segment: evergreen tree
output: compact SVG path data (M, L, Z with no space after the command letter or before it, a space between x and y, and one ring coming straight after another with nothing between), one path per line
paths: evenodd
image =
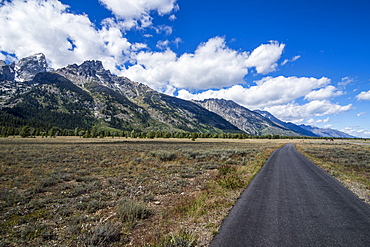
M136 138L136 135L135 130L132 130L130 136L132 138Z
M96 138L98 135L98 130L96 126L93 126L91 132L91 137Z
M154 139L156 137L156 133L153 131L151 131L147 133L146 136L146 137L150 139Z
M22 138L26 138L31 136L31 127L27 126L22 127L22 131L21 129L20 135Z
M52 127L49 131L49 136L52 137L56 137L58 135L62 134L62 130L60 128L56 127Z
M78 127L76 127L74 131L74 135L77 136L79 136L80 128Z
M193 141L194 141L198 138L199 134L195 132L194 131L191 135L192 142Z

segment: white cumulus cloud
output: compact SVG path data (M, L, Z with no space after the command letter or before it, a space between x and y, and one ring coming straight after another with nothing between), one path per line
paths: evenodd
M142 51L135 56L136 65L129 68L123 72L124 75L136 81L148 84L158 90L169 84L179 89L198 89L221 88L231 86L237 84L244 83L243 77L248 73L249 68L256 67L256 71L263 74L276 69L277 63L280 58L285 45L274 42L267 44L263 44L258 47L250 54L245 51L237 51L230 48L226 45L225 37L214 37L203 43L198 46L194 53L186 53L179 56L172 51L168 49L162 52L158 52ZM158 45L163 48L164 42Z
M227 47L224 38L219 37L215 37L204 43L200 44L194 53L187 53L183 54L179 57L172 51L168 49L162 52L151 52L143 51L137 54L135 58L137 65L129 68L123 72L124 75L136 81L145 83L157 89L169 83L177 88L199 89L216 88L233 85L235 83L239 83L243 82L243 77L249 72L243 64L248 55L246 52L238 52Z
M151 11L155 11L162 16L178 9L178 5L176 3L177 0L99 0L106 8L112 11L116 18L124 20L124 23L127 28L138 27L142 27L144 28L152 25Z
M278 66L277 62L280 58L284 49L285 45L286 44L279 44L279 43L275 41L271 41L270 44L265 44L261 45L253 51L245 62L246 67L255 67L257 72L258 73L262 74L266 74L270 72L276 71L276 70Z
M369 91L365 92L367 91L364 91L357 95L356 98L359 100L366 100L370 101L370 89Z
M170 41L168 40L160 41L162 40L158 41L156 47L160 49L166 49L170 43Z
M343 95L343 92L341 91L337 91L337 88L331 85L327 86L318 90L313 91L309 93L305 96L305 99L312 100L322 100L327 99L338 96Z
M327 100L316 100L303 105L299 105L298 103L290 103L285 105L281 105L269 107L265 107L264 110L268 111L280 119L284 121L299 123L313 116L319 117L333 114L337 114L348 111L352 109L352 104L350 104L343 106L337 104L333 104L333 103Z
M268 111L281 120L286 121L299 123L311 118L314 116L319 117L332 114L338 114L352 109L352 104L343 106L338 104L333 103L323 97L311 97L310 102L303 105L295 102L298 99L306 96L313 92L316 92L329 87L330 79L324 77L320 78L296 77L286 77L281 76L277 77L266 77L261 80L256 81L256 85L247 88L240 85L235 85L227 89L213 90L207 90L201 93L193 94L184 89L178 92L178 97L185 99L203 100L210 98L222 98L232 100L252 110L261 109Z
M329 117L325 119L316 119L316 120L312 118L307 120L306 119L306 123L310 125L314 125L324 123L328 123L330 122L330 118ZM329 128L333 126L329 124L325 126L325 128Z
M370 131L360 128L357 126L350 126L352 127L347 127L341 130L341 131L354 136L356 137L365 138L370 138Z
M285 104L310 93L314 89L322 87L330 83L330 79L323 77L319 79L315 78L301 77L286 77L281 76L277 77L266 77L256 82L257 85L246 88L240 85L236 85L226 89L216 90L208 90L204 92L196 94L192 94L185 90L179 90L179 97L187 99L196 99L200 100L210 98L223 98L232 100L248 108L255 109L259 109L263 107Z
M72 63L81 63L86 60L101 60L107 68L115 72L116 68L130 57L130 53L146 46L143 44L132 44L126 39L118 26L108 20L107 19L102 29L97 29L86 15L81 15L73 14L68 12L68 6L56 0L12 0L14 1L4 3L0 8L0 51L4 51L15 54L19 59L36 53L43 52L53 67L57 68L65 66Z

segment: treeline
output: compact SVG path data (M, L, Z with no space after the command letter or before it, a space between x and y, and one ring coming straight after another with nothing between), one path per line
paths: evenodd
M151 131L147 132L134 130L130 131L111 129L105 129L96 127L84 129L78 127L72 130L68 129L62 129L58 127L44 128L34 128L29 126L17 127L2 126L0 129L0 137L19 136L25 138L29 138L39 136L44 137L71 136L77 136L83 138L104 138L108 137L137 138L145 139L166 138L181 138L194 140L198 138L209 138L232 139L328 139L323 137L290 136L272 135L263 135L259 136L253 135L249 135L245 133L208 133L186 132L173 132ZM346 138L329 138L332 139L348 139Z
M2 126L0 129L0 137L19 136L26 138L39 136L44 137L71 136L76 136L84 138L99 138L112 137L135 138L145 138L149 139L160 138L186 138L190 139L203 138L219 138L242 139L251 138L253 137L246 134L241 134L221 133L223 134L188 132L173 132L151 131L147 132L138 130L124 131L126 130L108 129L94 127L90 129L88 128L80 128L78 127L72 130L68 129L62 129L58 127L44 128L36 128L28 126L18 127L6 126Z

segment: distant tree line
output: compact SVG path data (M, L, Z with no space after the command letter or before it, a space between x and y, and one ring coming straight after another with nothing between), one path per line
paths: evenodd
M47 138L48 137L54 138L58 136L77 136L83 138L105 138L107 137L116 138L114 137L127 138L154 139L159 138L171 138L190 139L194 140L200 138L209 138L232 139L328 139L324 137L289 136L273 135L249 135L245 133L210 133L206 132L202 133L196 132L173 132L153 131L145 132L147 131L133 130L129 131L123 130L99 128L95 126L91 128L81 128L77 127L73 130L69 129L62 129L58 127L51 127L35 128L27 125L22 127L0 126L0 137L19 136L25 138L29 138L39 136ZM346 138L330 138L333 139L348 139Z

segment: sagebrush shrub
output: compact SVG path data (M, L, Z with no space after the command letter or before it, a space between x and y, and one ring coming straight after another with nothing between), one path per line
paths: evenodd
M121 221L124 222L130 222L132 223L136 221L134 220L141 219L145 219L152 215L152 211L150 210L142 203L137 202L131 199L121 199L118 203L117 210L117 214Z

